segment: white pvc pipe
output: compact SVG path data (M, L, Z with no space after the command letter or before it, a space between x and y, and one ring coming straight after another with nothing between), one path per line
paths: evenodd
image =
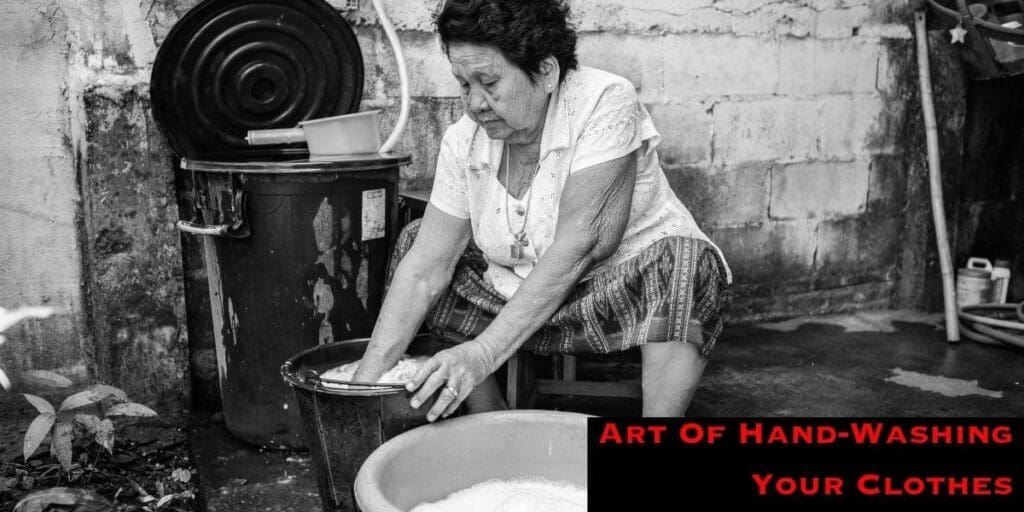
M960 342L960 336L952 264L948 239L942 190L937 124L934 108L924 11L916 11L915 16L915 30L917 42L917 52L921 93L921 100L924 116L929 169L931 202L941 270L945 312L945 322L948 342Z
M387 153L396 145L407 124L410 110L410 104L409 81L403 53L395 28L385 13L380 0L373 0L373 5L381 25L392 47L397 64L400 81L401 93L401 102L399 118L392 132L379 149L378 153Z

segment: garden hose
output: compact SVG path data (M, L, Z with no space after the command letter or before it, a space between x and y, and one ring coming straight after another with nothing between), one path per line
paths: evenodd
M1000 346L1007 345L1024 348L1024 302L1017 304L1004 304L992 303L963 306L959 308L960 331L963 336L973 341L984 344ZM1009 316L1012 320L1004 318Z

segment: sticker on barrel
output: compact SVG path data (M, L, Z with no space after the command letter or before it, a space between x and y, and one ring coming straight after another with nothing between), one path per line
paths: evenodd
M386 207L385 194L385 189L381 188L377 189L365 190L362 193L362 241L379 239L385 237L385 222L386 218L385 211Z

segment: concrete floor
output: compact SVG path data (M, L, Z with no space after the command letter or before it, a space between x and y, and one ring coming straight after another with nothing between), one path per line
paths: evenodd
M797 319L779 323L728 328L716 348L688 414L694 417L849 416L858 417L1024 417L1024 351L981 345L966 341L956 345L946 344L940 316L901 312L863 312L849 315ZM303 453L260 450L230 437L221 422L200 419L191 431L191 448L201 491L198 509L213 512L287 512L320 510L320 500L309 457ZM0 449L6 458L19 454L23 432L35 413L20 396L0 393L0 409L7 413L0 420ZM538 407L610 416L640 414L638 400L565 397L541 397ZM635 379L640 375L636 354L577 361L580 378Z
M695 417L845 416L866 417L902 417L907 416L956 417L1024 416L1024 351L985 346L966 341L958 345L947 344L940 326L941 316L903 312L864 312L849 315L800 319L771 324L727 329L715 350L688 415ZM300 453L259 451L230 438L220 423L208 423L196 433L194 447L208 512L258 511L269 512L319 510L319 500L308 457ZM606 415L639 414L639 403L631 399L604 400L570 398L542 399L538 406ZM625 357L615 366L621 377L634 379L638 368L635 357ZM580 373L586 373L587 364L581 360Z
M947 344L939 315L887 312L799 320L727 331L707 371L690 413L695 416L742 416L969 417L1024 416L1024 351L982 345L969 341Z

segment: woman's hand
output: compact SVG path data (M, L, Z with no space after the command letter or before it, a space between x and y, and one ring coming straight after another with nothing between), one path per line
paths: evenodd
M360 362L352 378L353 382L375 383L390 369L385 367L384 362L378 359L375 360L365 356Z
M407 391L417 391L409 403L414 408L419 408L431 395L440 390L436 401L426 417L431 423L440 417L446 417L453 413L476 387L500 365L481 342L469 341L437 353L422 366L407 386Z

